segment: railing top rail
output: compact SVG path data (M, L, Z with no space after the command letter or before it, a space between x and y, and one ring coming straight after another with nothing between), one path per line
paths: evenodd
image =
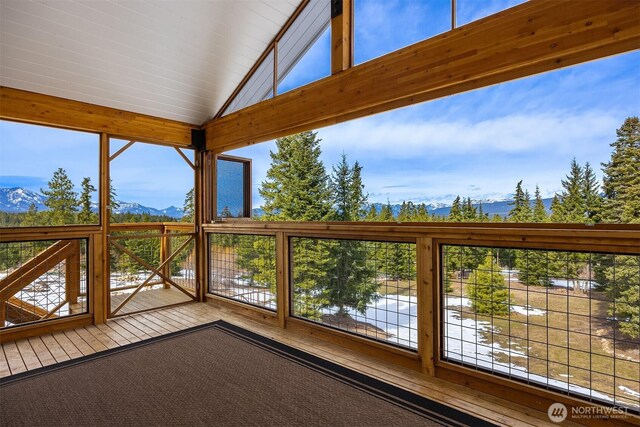
M506 246L513 244L527 244L531 243L563 245L568 248L574 245L623 247L632 252L640 252L640 225L614 224L600 224L592 225L531 223L527 224L505 223L409 223L387 222L304 222L234 221L230 220L203 225L203 229L208 232L269 233L282 232L292 235L327 237L365 238L376 236L390 239L411 237L416 238L422 237L475 244L479 242L502 243Z

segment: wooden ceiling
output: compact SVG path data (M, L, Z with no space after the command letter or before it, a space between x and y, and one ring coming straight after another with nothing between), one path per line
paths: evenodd
M143 114L195 124L200 124L215 115L299 5L302 0L263 0L243 1L227 0L185 1L121 0L105 1L57 0L43 1L1 0L0 5L0 85Z

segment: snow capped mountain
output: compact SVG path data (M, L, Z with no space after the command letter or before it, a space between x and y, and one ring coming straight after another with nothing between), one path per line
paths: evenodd
M44 204L47 198L43 195L32 191L21 188L0 188L0 211L12 213L27 212L32 202L40 212L48 209ZM183 209L173 206L168 207L164 209L160 209L144 206L138 203L132 203L120 201L118 209L114 210L114 213L127 213L157 215L166 215L179 220L184 214ZM92 209L95 213L98 208L97 203L91 203Z
M12 213L27 212L31 204L34 204L38 210L42 210L46 209L44 202L46 201L46 197L38 193L21 188L0 188L0 211Z

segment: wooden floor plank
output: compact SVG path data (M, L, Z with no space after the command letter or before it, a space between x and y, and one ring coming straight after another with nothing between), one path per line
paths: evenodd
M8 342L3 344L3 347L7 362L12 375L23 372L27 371L27 367L21 357L20 352L15 342Z
M27 339L22 339L15 342L25 365L28 370L36 369L42 367L42 365L39 360L32 347Z
M136 328L147 334L150 338L162 335L142 322L139 321L135 316L129 316L121 319L125 322L130 324Z
M76 330L65 330L64 334L73 344L81 353L83 355L87 355L92 354L96 352L77 332Z
M108 335L99 328L93 325L90 325L83 328L90 334L101 344L109 349L116 348L129 343L121 337L118 338L119 342L114 339L117 334L110 332L113 336Z
M28 340L32 347L34 352L39 360L42 366L46 366L57 363L57 360L53 356L44 343L40 337L30 337Z
M145 333L145 332L123 319L112 319L108 321L108 325L113 325L113 327L117 327L121 329L123 333L127 333L139 340L143 340L151 338L151 336Z
M71 359L65 350L52 334L41 335L40 337L47 349L58 363L69 360Z
M11 371L4 352L3 346L0 346L0 378L3 377L11 375Z
M96 352L104 351L110 348L105 344L99 340L93 335L85 328L76 328L75 330L78 335Z
M103 324L95 325L100 331L108 336L120 345L125 345L130 343L139 341L140 339L124 331L115 324L111 323L107 323Z

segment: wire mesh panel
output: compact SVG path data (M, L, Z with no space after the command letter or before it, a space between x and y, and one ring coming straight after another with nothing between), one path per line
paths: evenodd
M596 402L623 407L637 412L640 408L640 255L632 255L444 245L442 249L442 357L446 360Z
M66 239L64 240L31 241L0 243L0 327L9 327L31 322L41 321L74 315L88 313L87 278L87 239Z
M269 236L213 233L209 235L209 292L218 295L276 311L276 294L275 236Z
M293 295L292 315L373 339L412 349L417 349L417 299L416 276L416 248L414 243L406 243L352 240L305 238L290 238L291 250L291 283Z

